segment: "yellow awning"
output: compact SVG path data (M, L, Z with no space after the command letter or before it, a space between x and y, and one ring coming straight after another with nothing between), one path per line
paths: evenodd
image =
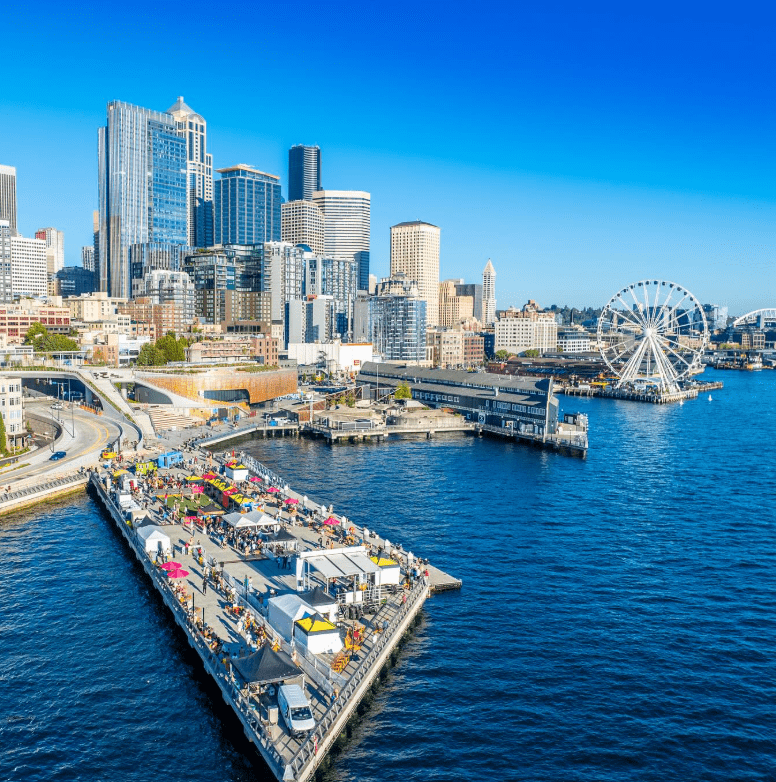
M298 624L307 634L322 632L328 632L335 631L336 627L330 622L320 617L306 616L296 621L297 626Z
M378 559L377 557L373 556L369 558L371 561L380 567L398 566L398 562L391 559L382 557Z

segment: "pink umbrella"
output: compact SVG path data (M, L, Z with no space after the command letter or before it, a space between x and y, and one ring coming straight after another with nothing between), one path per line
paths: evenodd
M335 517L331 516L324 521L325 526L326 525L338 525L341 523Z
M275 487L270 487L266 490L270 493L274 493L279 492L279 491L280 490Z
M168 570L168 576L172 579L184 578L189 575L189 571L179 568L177 568L172 570Z
M252 482L258 482L263 480L261 477L257 476L252 476L248 479Z
M181 563L175 562L168 562L161 565L161 568L168 571L177 569L182 567Z
M297 499L293 498L289 498L285 500L286 505L287 504L298 504L299 501Z

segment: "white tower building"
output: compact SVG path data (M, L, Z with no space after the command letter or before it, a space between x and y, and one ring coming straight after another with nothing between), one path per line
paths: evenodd
M427 303L426 314L426 327L438 326L439 322L439 277L440 255L440 228L420 220L401 223L391 227L391 257L390 266L391 276L401 273L417 284L420 296Z
M496 273L494 268L490 259L489 259L483 271L483 287L482 291L483 299L483 318L484 324L489 326L495 324L496 314L496 298L495 289Z

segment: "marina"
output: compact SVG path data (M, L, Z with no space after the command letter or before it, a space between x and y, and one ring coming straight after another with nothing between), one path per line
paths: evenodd
M278 780L309 781L433 592L460 588L462 583L370 531L292 491L284 481L249 456L202 461L202 452L189 452L181 459L159 456L164 469L148 467L149 461L139 462L132 473L118 465L91 473L90 485L210 675L242 725L245 734ZM291 730L292 719L279 708L278 692L287 685L300 686L316 727L301 733Z

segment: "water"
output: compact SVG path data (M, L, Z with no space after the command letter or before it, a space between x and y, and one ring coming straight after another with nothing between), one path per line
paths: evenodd
M462 592L436 596L426 604L423 623L348 746L327 776L331 782L483 779L520 780L776 780L776 568L774 485L776 373L719 373L727 388L695 401L665 407L562 397L565 410L581 409L591 417L591 450L586 461L488 439L460 438L330 447L318 441L284 439L251 441L246 448L304 492L388 536L465 581ZM0 780L75 779L143 780L167 772L189 780L270 780L203 676L187 647L109 523L90 498L82 497L0 522Z

